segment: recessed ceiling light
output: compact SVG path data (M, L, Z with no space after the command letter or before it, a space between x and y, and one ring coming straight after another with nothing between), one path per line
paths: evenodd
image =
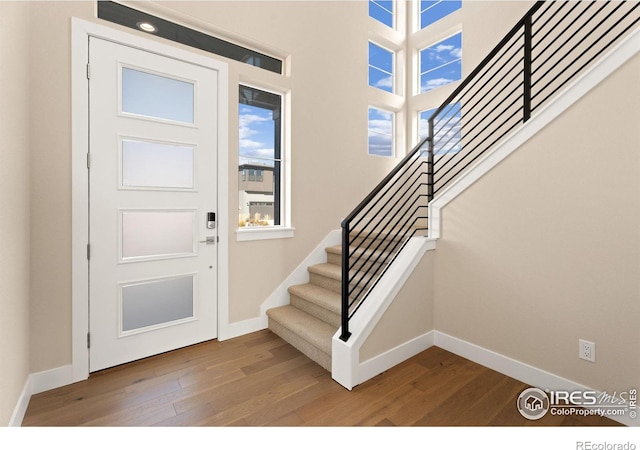
M147 32L152 33L156 32L157 30L156 26L148 22L140 22L136 23L137 27L143 31Z

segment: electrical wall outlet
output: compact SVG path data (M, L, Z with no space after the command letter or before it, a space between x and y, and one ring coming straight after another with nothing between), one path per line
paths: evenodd
M579 358L592 362L595 362L595 343L581 339L579 339Z

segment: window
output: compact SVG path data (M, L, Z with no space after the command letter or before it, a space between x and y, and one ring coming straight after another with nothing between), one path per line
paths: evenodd
M460 103L455 103L450 105L438 114L434 121L434 154L436 156L460 151L462 142L462 136L461 132L462 126L462 115ZM426 137L429 133L428 120L436 110L436 108L420 112L419 116L420 124L419 129L420 139Z
M394 78L393 74L394 60L394 53L379 46L379 45L369 42L369 86L375 87L391 93L394 93Z
M462 49L462 33L458 33L450 37L420 51L420 61L419 92L423 93L448 84L461 79L462 71L461 63Z
M371 155L390 157L394 157L394 113L373 107L369 107L368 118L368 153Z
M432 24L447 15L461 8L461 1L453 1L449 0L443 1L429 1L421 0L419 5L420 9L419 13L420 29L422 29Z
M391 28L394 28L394 0L369 0L369 16Z
M240 86L239 99L239 212L238 228L274 226L282 225L282 198L281 191L282 169L282 128L281 124L282 108L282 96L277 94L245 86Z

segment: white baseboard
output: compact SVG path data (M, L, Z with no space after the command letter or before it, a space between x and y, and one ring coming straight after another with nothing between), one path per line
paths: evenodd
M418 354L434 345L434 331L430 331L407 342L361 363L356 374L357 384L360 384Z
M576 391L594 391L601 395L599 391L530 365L452 336L434 330L434 345L455 354L534 387L551 390ZM626 414L625 416L606 416L613 420L627 426L640 426L640 419L633 420Z
M73 369L72 365L68 365L41 372L31 374L27 377L26 381L8 425L11 427L17 427L21 426L23 420L30 401L31 396L43 392L73 383Z
M220 332L218 338L219 341L223 341L265 329L268 323L266 315L260 315L262 316L238 322L227 324L224 330L224 333Z
M73 365L67 365L56 368L36 373L30 374L29 377L31 388L30 394L33 395L73 383Z
M15 407L12 415L8 424L9 427L20 427L24 418L26 411L28 407L31 395L31 390L30 379L28 376L26 381L17 403Z

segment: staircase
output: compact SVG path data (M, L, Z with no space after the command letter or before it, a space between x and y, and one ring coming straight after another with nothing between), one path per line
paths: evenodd
M332 363L331 352L333 337L341 325L341 311L342 245L326 247L326 262L307 267L310 282L289 287L290 304L270 309L267 312L269 329L330 372ZM359 284L359 289L368 289L379 276L384 268L382 261L387 261L392 249L397 253L403 236L387 233L378 233L374 238L370 233L366 239L354 238L350 253L358 261L353 267L353 272L365 273L365 277ZM426 234L422 229L412 228L412 235Z
M331 355L332 337L340 326L341 296L341 246L326 247L327 262L308 267L309 277L309 283L289 287L290 304L272 309L267 311L269 329L281 337L331 373Z
M429 118L429 133L365 198L342 222L342 245L326 248L327 262L308 267L309 283L289 287L290 304L267 311L269 328L331 373L332 367L332 338L341 327L340 339L346 343L350 338L349 320L374 290L370 290L411 237L426 233L428 205L456 182L466 176L495 149L516 132L538 112L542 113L551 100L560 95L616 43L634 33L640 21L640 2L594 1L572 2L553 2L537 1L525 15ZM349 249L342 258L342 248Z

